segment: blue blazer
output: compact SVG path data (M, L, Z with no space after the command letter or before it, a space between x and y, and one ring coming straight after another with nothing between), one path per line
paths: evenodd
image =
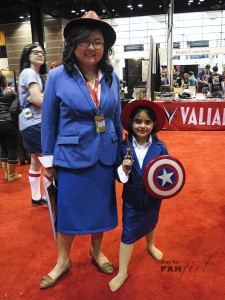
M92 166L99 160L105 165L113 165L116 161L117 147L122 138L122 129L120 120L121 106L120 100L119 77L114 73L112 74L113 80L110 88L104 77L101 80L100 113L105 115L106 132L102 133L96 133L95 122L95 117L97 114L97 109L92 99L84 80L78 72L70 76L66 72L63 65L62 65L50 71L47 80L44 95L42 110L42 151L43 155L54 155L53 162L55 165L67 168L84 168Z
M150 195L145 188L143 182L143 176L145 168L150 161L156 157L162 155L167 155L168 153L166 146L160 141L158 141L153 138L152 143L148 150L144 159L142 168L141 169L135 152L132 143L130 143L131 147L133 151L133 156L134 162L130 173L129 174L129 178L128 182L124 184L123 189L122 196L123 200L131 205L138 210L148 210L158 206L160 200ZM121 165L123 160L126 153L127 145L124 140L120 145L118 153L117 165ZM118 173L117 175L117 180L119 180Z

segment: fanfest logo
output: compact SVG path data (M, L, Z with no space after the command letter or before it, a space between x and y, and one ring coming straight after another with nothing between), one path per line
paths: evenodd
M209 273L210 269L210 264L212 267L212 262L215 258L217 255L217 251L213 253L206 259L197 263L192 260L191 263L187 262L182 262L178 260L161 260L161 271L164 275L163 277L164 279L162 285L162 287L167 289L172 288L178 284L182 278L186 275L190 280L190 273L194 274L196 280L197 273L199 273L201 277L205 275L208 270ZM212 268L211 271L213 270Z
M148 164L145 169L144 174L144 184L148 192L153 196L160 199L167 199L172 197L179 193L183 187L185 180L185 171L181 163L175 158L169 155L163 155L157 157Z

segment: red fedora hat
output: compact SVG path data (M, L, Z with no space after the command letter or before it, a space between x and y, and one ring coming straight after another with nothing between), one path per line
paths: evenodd
M122 111L121 116L121 122L123 126L124 129L128 131L129 130L130 120L130 116L134 108L141 106L146 106L150 108L154 113L156 117L156 131L158 131L162 129L165 123L166 119L166 115L164 109L160 106L152 101L147 99L142 99L138 100L135 100L131 101L127 104L125 106Z
M99 16L93 11L89 11L80 18L74 19L72 20L65 26L63 36L64 34L64 38L67 38L68 36L70 31L74 28L81 25L88 25L100 28L102 31L105 39L106 38L107 39L110 46L111 47L112 47L116 40L116 34L113 28L107 23L101 20Z

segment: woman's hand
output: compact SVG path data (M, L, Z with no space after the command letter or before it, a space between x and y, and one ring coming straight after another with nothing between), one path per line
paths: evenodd
M50 168L45 168L44 170L44 174L47 179L52 182L54 178L55 181L57 181L57 172L55 167L48 167Z
M128 174L132 168L133 163L134 161L132 159L128 158L126 158L126 155L125 157L122 164L123 171L126 173L127 176Z

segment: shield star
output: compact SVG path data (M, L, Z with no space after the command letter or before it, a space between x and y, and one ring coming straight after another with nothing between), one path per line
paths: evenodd
M158 178L162 180L162 186L164 186L167 182L172 184L173 183L171 179L172 174L173 176L173 172L171 173L167 173L165 168L164 170L163 168L163 175L159 176L157 176Z

